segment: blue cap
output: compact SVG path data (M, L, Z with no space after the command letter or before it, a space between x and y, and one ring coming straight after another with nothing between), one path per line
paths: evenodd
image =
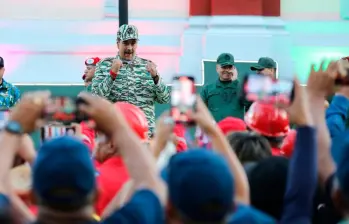
M348 164L349 156L349 131L346 131L342 133L337 137L342 137L341 139L335 142L333 140L332 151L332 153L336 155L334 155L334 159L335 159L337 164L337 168L336 175L338 179L339 185L343 194L348 201L349 199L349 162ZM333 153L334 149L336 153Z
M40 149L36 160L33 166L33 189L40 201L49 206L63 206L68 204L71 206L82 206L90 194L94 191L96 187L94 166L90 157L88 147L81 141L73 137L65 136L63 137L55 138L44 143Z
M193 221L212 221L210 222L220 221L226 217L233 209L234 182L232 174L226 160L224 158L213 151L199 148L201 149L194 149L174 155L170 160L168 166L163 170L161 174L168 184L169 194L169 200L181 214Z

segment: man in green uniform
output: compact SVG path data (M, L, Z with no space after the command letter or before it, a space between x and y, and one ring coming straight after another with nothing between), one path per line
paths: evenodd
M82 77L82 78L84 81L85 91L90 92L91 92L92 86L91 87L93 76L94 78L95 70L97 64L100 60L101 59L97 57L93 57L85 60L85 64L86 68L85 67L84 73Z
M229 116L243 118L244 112L244 104L240 101L239 96L239 91L240 91L237 71L235 66L234 57L229 53L222 53L217 60L216 70L219 76L216 82L205 85L201 93L201 97L216 121L218 122L223 119Z
M256 71L257 74L260 74L268 76L273 79L277 79L276 74L277 69L277 65L275 61L271 58L267 57L261 57L260 59L259 57L258 64L255 66L251 66L251 70L254 71Z
M11 84L5 81L3 78L5 70L4 60L1 56L0 59L0 108L3 109L9 109L12 107L19 101L20 97L20 92L18 88Z
M142 109L147 117L149 128L149 136L153 135L155 124L155 102L163 104L169 102L170 96L169 88L166 86L158 72L155 64L149 60L138 57L136 54L138 39L138 31L136 27L132 25L121 25L117 34L117 45L119 52L115 57L109 57L102 60L97 64L95 75L92 81L92 93L103 97L113 102L124 101L135 105Z

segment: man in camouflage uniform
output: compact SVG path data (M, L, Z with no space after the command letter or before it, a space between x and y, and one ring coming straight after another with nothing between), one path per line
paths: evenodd
M17 103L20 98L20 92L18 88L11 84L7 82L3 79L4 71L5 73L4 61L2 57L0 57L0 109L8 109L12 107Z
M159 74L154 63L149 60L138 57L136 54L138 39L138 31L136 27L132 25L121 25L117 34L117 45L119 52L116 57L109 57L102 60L97 64L95 75L92 81L92 93L103 97L113 102L124 101L135 105L142 109L147 117L149 128L149 136L153 135L155 124L155 111L154 107L155 101L162 104L169 102L170 96L169 89L165 84Z

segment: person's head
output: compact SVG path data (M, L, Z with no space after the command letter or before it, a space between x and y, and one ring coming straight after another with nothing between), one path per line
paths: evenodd
M82 78L86 84L86 82L91 82L95 72L95 68L97 64L100 60L100 58L96 57L92 58L89 58L85 60L85 63L86 67L84 71L84 74Z
M217 59L217 61L216 70L219 76L219 79L222 81L229 81L234 80L238 77L234 77L234 69L235 63L233 55L229 53L221 53Z
M101 139L96 142L96 146L94 150L94 159L101 163L105 162L105 161L114 156L118 154L118 150L115 148L111 142L106 140L107 139Z
M251 70L254 71L256 71L257 74L260 74L268 76L272 78L273 79L277 78L276 75L277 66L276 62L272 59L268 57L262 57L260 58L259 59L257 65L253 66L251 66Z
M0 79L3 78L3 77L5 70L4 60L1 56L0 59Z
M38 152L37 158L34 163L32 168L33 192L40 211L59 212L62 216L85 210L93 211L93 205L96 195L96 189L95 170L90 156L88 147L80 140L76 138L67 136L55 138L44 143L41 147Z
M279 148L281 145L284 138L288 133L290 129L289 122L288 114L285 110L276 108L271 104L267 104L259 102L254 102L250 107L246 113L244 117L245 122L248 128L249 129L260 134L268 139L269 142L273 148Z
M227 137L231 147L232 147L239 159L241 163L252 162L256 162L269 157L272 156L271 151L271 147L267 139L260 135L256 133L252 132L234 132Z
M132 25L127 25L125 24L121 26L120 27L117 33L117 46L119 51L119 55L122 59L127 60L132 60L136 54L137 47L138 41L138 30L136 26Z
M250 188L250 193L251 205L259 210L268 214L278 220L280 220L283 206L284 196L286 189L288 170L288 159L281 157L272 157L265 159L258 162L251 168L247 172Z
M161 174L168 186L169 196L169 200L167 208L167 216L169 223L174 223L178 222L183 223L224 223L229 214L233 211L234 206L233 202L234 198L234 179L225 158L217 154L212 150L200 148L198 149L191 149L187 151L176 154L170 160L167 167L162 170Z
M218 127L220 128L224 135L228 136L227 135L233 132L242 131L246 131L247 129L245 122L242 119L233 117L227 117L217 123Z

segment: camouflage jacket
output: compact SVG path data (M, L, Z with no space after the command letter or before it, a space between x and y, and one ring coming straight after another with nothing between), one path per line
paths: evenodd
M102 60L97 64L95 74L92 83L92 93L105 98L112 102L117 102L121 101L130 103L142 109L147 117L149 128L149 135L153 134L155 123L155 101L161 104L168 103L170 99L170 93L168 88L161 78L159 80L157 84L155 84L149 72L146 70L147 60L136 56L134 60L128 63L121 68L115 80L112 79L110 75L110 71L113 60L119 58L118 56L116 57L109 57Z
M12 107L19 101L20 97L20 92L18 88L2 79L2 83L0 86L0 108L3 109L8 109Z

